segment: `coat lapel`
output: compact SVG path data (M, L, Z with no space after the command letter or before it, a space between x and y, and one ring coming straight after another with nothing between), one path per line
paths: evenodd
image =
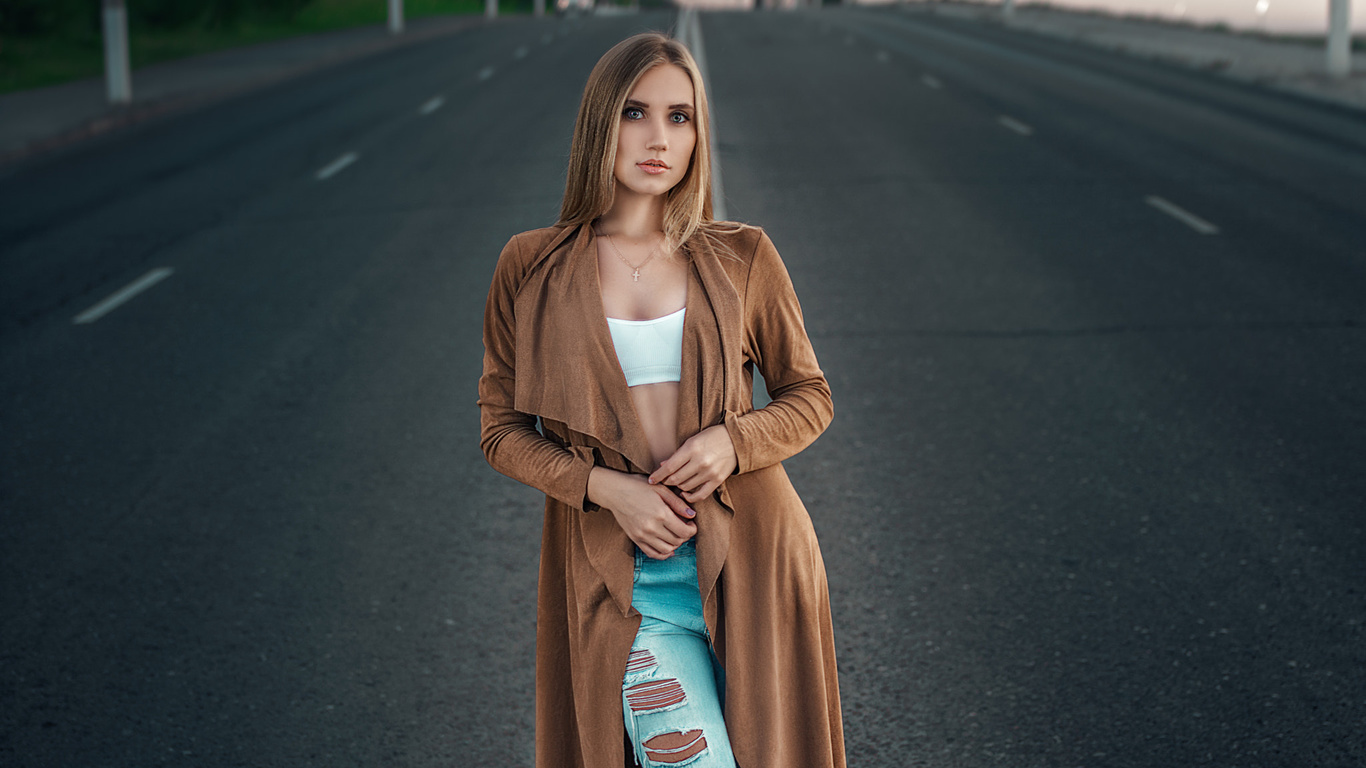
M648 472L654 462L634 409L603 312L597 268L596 237L589 226L578 226L573 234L556 238L530 265L532 277L517 297L517 373L516 410L563 422L569 429L589 436L622 456L639 472Z
M698 330L699 351L707 354L708 370L703 372L706 377L702 395L706 400L700 414L687 424L694 429L688 436L703 427L719 423L724 409L735 406L738 397L748 395L743 392L743 304L733 283L710 244L699 234L690 239L688 247L696 283L690 287L700 286L701 290L690 293L706 303L711 327ZM701 414L706 414L707 423L701 423Z
M740 364L742 308L740 297L713 250L702 236L696 234L686 245L691 262L679 397L678 439L680 443L703 429L720 423L724 410L742 381ZM691 506L697 511L698 582L707 624L716 632L717 602L713 593L730 548L730 533L733 510L720 500L726 498L723 483L722 492Z

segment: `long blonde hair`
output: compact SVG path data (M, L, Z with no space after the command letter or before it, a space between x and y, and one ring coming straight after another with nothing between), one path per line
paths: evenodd
M583 95L574 130L563 200L557 226L591 223L612 208L616 183L614 171L621 115L627 98L643 74L660 64L674 64L685 71L693 84L696 139L688 170L682 180L666 193L664 218L665 254L670 253L696 233L700 233L724 252L729 250L714 235L739 229L740 225L713 221L711 179L710 114L701 72L688 49L680 42L659 32L646 32L622 40L603 55L590 73Z

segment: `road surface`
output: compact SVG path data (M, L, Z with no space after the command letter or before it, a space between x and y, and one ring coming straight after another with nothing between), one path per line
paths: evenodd
M702 16L728 215L766 227L787 262L837 405L833 427L787 467L821 535L831 586L851 766L1356 766L1366 761L1366 559L1362 509L1366 491L1366 122L1361 115L995 27L877 8ZM493 472L477 447L480 316L495 257L512 233L554 222L581 85L599 55L627 34L675 22L657 14L506 21L330 69L191 114L113 135L0 175L0 580L0 763L15 766L498 766L531 764L535 584L541 496ZM102 302L142 278L142 289L115 307Z

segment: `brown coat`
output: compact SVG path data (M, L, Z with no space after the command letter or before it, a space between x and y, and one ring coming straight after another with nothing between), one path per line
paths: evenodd
M725 238L738 259L720 255L696 235L683 246L689 262L678 422L679 443L707 426L725 423L736 450L739 468L710 498L696 503L698 574L705 621L726 674L725 718L740 768L825 768L845 765L836 663L825 570L810 519L780 463L813 442L833 418L829 387L813 353L788 273L770 239L760 228L750 226ZM512 237L499 257L485 308L483 372L479 384L482 448L494 469L547 493L539 575L537 630L536 765L540 768L605 768L623 763L622 678L641 615L631 607L635 547L609 512L586 500L587 477L593 465L646 474L652 469L651 455L617 360L601 303L594 232L587 225L533 230ZM754 364L766 381L773 403L756 411L750 402Z

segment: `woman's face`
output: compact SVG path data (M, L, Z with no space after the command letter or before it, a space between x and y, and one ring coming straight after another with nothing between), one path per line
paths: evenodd
M672 64L660 64L647 71L640 79L628 97L621 116L614 172L620 193L622 186L641 195L662 195L675 186L687 173L696 141L695 114L692 82L684 69Z

